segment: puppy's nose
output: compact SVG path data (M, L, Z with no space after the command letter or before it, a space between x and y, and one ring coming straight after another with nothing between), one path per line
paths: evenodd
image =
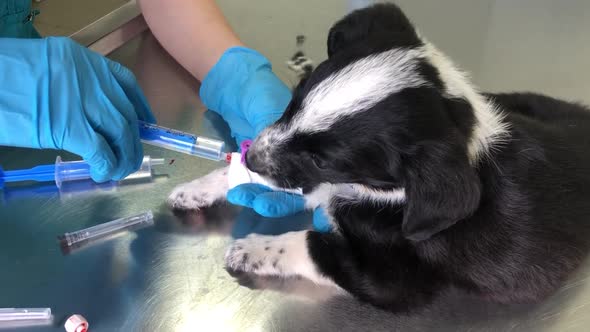
M246 155L245 162L246 160L246 167L251 171L258 173L262 173L264 169L264 163L258 155L257 153L253 153L253 151L248 151Z

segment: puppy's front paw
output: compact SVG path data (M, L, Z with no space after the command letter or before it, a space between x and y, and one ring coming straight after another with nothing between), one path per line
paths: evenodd
M175 188L169 196L167 202L169 206L175 209L190 210L196 210L210 206L217 200L205 189L200 185L198 180L192 182L181 185Z
M171 208L183 210L197 210L211 206L217 201L223 199L227 193L228 189L227 168L223 168L215 171L206 176L185 184L177 186L168 197L167 203Z
M237 240L233 243L226 253L225 260L227 269L234 272L250 272L262 275L282 275L284 272L284 266L287 256L286 248L280 245L277 240L278 236L264 236L252 234L245 238Z
M226 267L231 274L240 274L239 272L253 273L257 275L272 275L282 277L300 276L308 279L316 283L331 285L335 285L331 280L319 273L315 263L310 256L307 241L307 231L288 232L278 236L272 236L250 235L244 239L236 240L231 246L226 253L225 258Z

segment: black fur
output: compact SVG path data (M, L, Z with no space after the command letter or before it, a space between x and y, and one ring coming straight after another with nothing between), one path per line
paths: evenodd
M456 286L495 301L506 302L527 302L540 300L551 294L579 264L590 247L590 112L583 106L533 94L487 94L506 114L505 120L510 126L510 137L473 164L468 160L467 145L474 126L474 115L469 103L461 99L451 99L440 92L444 86L435 68L424 62L419 72L433 85L403 90L388 97L369 110L337 122L326 132L296 135L276 152L281 156L276 169L270 170L256 163L256 156L248 156L248 166L286 186L302 186L308 193L321 183L356 183L383 190L404 187L407 202L397 205L365 201L347 201L336 197L331 203L331 212L338 227L338 233L322 234L310 231L307 241L312 258L321 272L358 298L389 310L410 311L429 302L437 293L449 286ZM306 94L319 82L356 59L392 48L414 48L422 45L409 21L395 5L379 5L352 13L333 27L328 39L329 58L295 91L293 101L277 125L286 125L298 111Z

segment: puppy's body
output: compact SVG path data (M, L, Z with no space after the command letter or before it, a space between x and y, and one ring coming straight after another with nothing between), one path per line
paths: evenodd
M441 290L452 285L496 301L507 302L535 301L550 295L579 264L587 252L590 240L590 155L587 151L590 116L585 107L533 94L479 94L459 71L431 45L419 38L401 11L393 5L380 5L351 14L333 27L328 40L329 59L298 87L283 117L256 139L247 156L247 166L280 186L303 187L310 208L323 207L336 228L333 233L297 232L274 237L253 236L237 241L226 254L228 268L264 274L301 275L321 283L333 283L363 300L393 311L408 311L427 303ZM224 185L214 192L202 190L204 184L225 180L223 170L178 189L169 198L173 206L183 208L201 208L224 196L227 189Z
M585 150L590 122L587 112L578 106L540 96L511 94L492 96L507 113L505 120L511 124L511 139L476 166L483 187L479 207L473 214L427 240L414 243L403 238L403 205L392 205L363 202L356 204L341 204L333 213L345 242L336 235L314 235L310 237L312 257L330 267L329 275L335 276L338 284L370 302L391 309L408 309L411 305L428 299L445 284L451 284L479 294L493 300L505 302L523 302L539 300L552 292L582 260L588 249L590 207L587 200L590 195L589 157ZM330 257L315 247L319 244L325 248L327 237L346 248ZM332 263L344 254L370 268L351 269L351 265L337 265Z

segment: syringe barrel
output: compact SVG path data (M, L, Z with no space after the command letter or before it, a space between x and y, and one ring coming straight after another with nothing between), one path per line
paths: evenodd
M55 174L54 179L58 188L61 188L64 182L86 180L91 178L89 165L84 160L74 161L68 161L66 162L62 161L60 156L57 156L55 164ZM152 170L152 165L162 165L164 160L162 159L153 159L149 156L144 156L142 163L139 170L129 175L121 181L128 180L151 179L153 175Z
M47 320L51 319L51 308L0 308L0 321L19 321L24 320L28 321L33 320Z
M85 162L81 160L77 161L71 161L65 162L58 156L55 163L55 182L58 188L61 188L63 182L85 180L90 178L90 166Z
M156 165L160 165L164 164L163 159L153 159L149 156L145 156L141 165L139 169L135 172L126 177L121 181L132 180L137 180L141 179L146 181L151 180L153 174L152 170L152 166Z
M60 243L65 246L71 246L82 241L93 240L108 236L135 226L147 226L153 224L153 215L151 211L147 211L139 214L128 217L118 219L81 230L65 234L59 237Z
M151 124L139 120L139 130L141 139L144 143L183 153L217 161L225 159L226 155L224 152L225 145L223 141L204 137L200 137L184 132Z

